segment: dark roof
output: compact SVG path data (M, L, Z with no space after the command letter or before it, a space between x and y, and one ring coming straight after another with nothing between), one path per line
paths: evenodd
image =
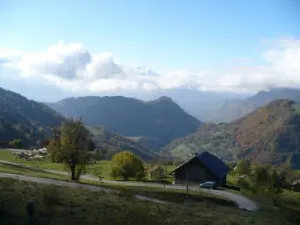
M229 169L229 168L221 159L216 156L209 153L210 152L205 151L195 156L186 162L182 164L173 170L171 173L175 172L177 170L187 163L196 158L200 161L215 175L220 178L221 178L228 173Z

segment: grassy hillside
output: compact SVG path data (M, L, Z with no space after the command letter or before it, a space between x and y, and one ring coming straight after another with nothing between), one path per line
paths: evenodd
M245 157L260 163L279 164L290 162L293 168L300 168L300 147L299 143L300 131L300 105L292 101L286 100L274 100L266 106L262 107L242 118L227 124L208 124L204 125L195 133L186 137L174 140L163 150L171 155L187 159L191 153L206 150L217 154L227 160L234 160Z
M48 105L57 111L61 113L66 117L82 117L83 121L89 126L102 126L120 134L126 136L135 137L144 136L159 139L157 143L161 143L161 147L174 139L195 132L200 125L200 122L194 117L188 114L183 110L171 99L167 97L162 97L154 101L145 102L137 99L118 96L113 97L83 97L66 99L56 103L49 103Z
M163 142L158 138L153 138L144 136L141 136L137 137L129 137L130 139L147 148L151 149L155 152L159 152L160 151L162 146L163 146Z
M54 126L60 124L64 119L62 116L47 106L43 104L30 100L29 100L21 95L11 91L0 88L0 142L4 145L8 142L16 138L21 139L24 145L28 146L36 143L36 141L44 139L45 135L49 134Z
M105 150L106 154L105 158L110 158L111 155L117 152L128 150L132 152L140 157L145 160L147 160L154 159L156 154L151 150L150 149L145 147L139 143L129 138L124 137L116 133L102 127L87 127L87 129L91 132L92 136L92 139L95 144L97 149L100 149Z
M0 179L0 200L1 206L0 211L1 221L4 224L27 224L26 205L30 200L36 203L36 213L33 217L34 221L42 225L62 224L66 225L71 224L86 224L127 225L134 224L139 225L168 224L172 225L187 224L191 225L198 224L233 225L237 224L252 225L264 225L268 224L277 225L297 225L296 216L290 212L283 210L277 214L275 209L270 208L251 213L240 210L230 204L226 201L220 201L212 197L202 196L198 193L196 201L191 201L184 208L183 205L184 194L177 192L170 193L162 191L155 191L146 189L150 196L157 198L163 197L167 200L171 201L171 204L161 204L138 200L132 197L132 191L124 189L121 194L107 193L100 191L94 192L85 190L62 187L52 187L45 185L19 181L15 181L10 179ZM172 204L174 202L178 204Z

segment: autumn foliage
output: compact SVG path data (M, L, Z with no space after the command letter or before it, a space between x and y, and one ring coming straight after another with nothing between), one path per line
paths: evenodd
M126 180L130 178L142 179L145 175L143 161L131 152L127 151L123 151L113 155L112 159L113 163L112 174L111 172L112 177L116 179L120 178Z

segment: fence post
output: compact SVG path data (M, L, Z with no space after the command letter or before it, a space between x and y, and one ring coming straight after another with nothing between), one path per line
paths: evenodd
M35 213L35 203L33 201L29 201L27 204L26 209L27 209L28 223L30 225L35 225L34 217Z

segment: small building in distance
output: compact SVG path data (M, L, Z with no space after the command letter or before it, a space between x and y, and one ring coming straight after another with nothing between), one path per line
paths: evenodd
M300 180L297 180L293 182L292 185L292 190L296 192L300 192Z
M214 155L206 151L196 155L192 158L186 162L182 164L173 170L170 174L174 174L174 184L181 184L190 183L194 183L198 184L203 183L207 181L213 181L217 182L219 186L223 186L226 182L227 173L229 172L229 168L221 159Z

